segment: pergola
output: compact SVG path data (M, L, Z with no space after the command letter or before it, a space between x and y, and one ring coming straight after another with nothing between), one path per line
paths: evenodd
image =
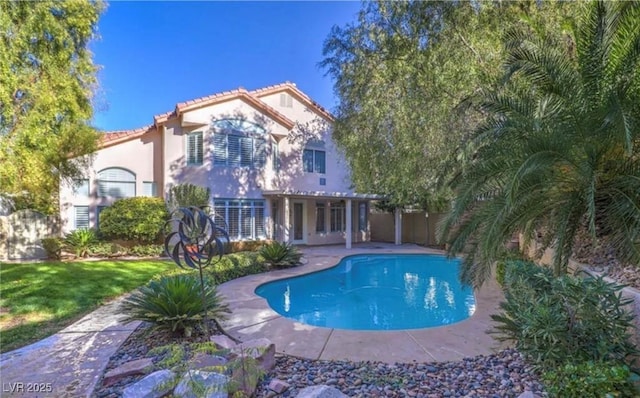
M290 211L291 201L295 199L310 200L314 199L339 200L344 200L346 203L346 219L345 244L347 249L351 249L352 245L352 201L356 200L361 201L368 201L385 199L383 196L375 194L363 194L348 192L305 191L283 190L267 190L262 192L262 195L267 198L282 198L284 202L283 220L284 230L283 240L287 243L290 239L289 233L291 226ZM398 231L398 225L396 222L396 243L399 244L397 239L401 235Z

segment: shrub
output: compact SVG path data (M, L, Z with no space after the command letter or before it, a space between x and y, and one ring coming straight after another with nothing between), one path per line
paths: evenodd
M167 202L168 207L172 210L182 207L188 207L192 206L197 207L203 207L208 206L211 193L210 188L187 183L174 186L169 190Z
M633 316L624 309L632 300L623 299L620 291L621 287L605 281L601 278L583 278L567 275L555 278L550 270L525 261L513 261L507 263L505 275L505 302L501 303L502 314L492 315L493 320L497 322L496 331L501 334L502 339L514 341L517 349L534 362L533 366L539 369L564 365L568 360L576 363L590 361L623 361L627 355L637 353L630 341L630 332Z
M64 244L65 249L73 251L77 257L86 257L89 253L90 247L98 242L97 233L92 229L82 228L73 231L65 235Z
M632 397L637 396L634 388L630 380L630 371L626 366L613 363L589 361L577 364L568 363L561 367L543 373L542 378L546 390L551 397L570 398L592 398L615 397Z
M46 251L47 259L54 260L61 260L61 254L63 246L63 240L57 237L49 237L47 238L43 238L41 242L44 250Z
M208 277L214 285L221 284L230 280L249 275L265 272L269 269L263 259L256 252L240 252L226 255L217 263L208 268Z
M167 329L173 332L183 332L186 336L190 335L194 327L201 325L203 314L203 305L200 282L196 275L178 274L150 281L147 285L142 287L125 300L122 307L127 320L139 320L149 322L160 328ZM205 282L205 299L207 307L207 314L210 319L223 320L230 311L217 292L215 285Z
M109 242L97 242L90 247L88 253L90 256L97 257L115 257L124 256L128 254L128 249L120 244Z
M275 241L267 244L260 249L260 254L271 267L278 268L285 268L292 267L299 264L302 256L302 253L294 246L290 244Z
M257 251L263 247L264 245L269 243L269 241L261 240L247 240L243 241L234 241L226 243L226 253L233 253L249 251Z
M130 248L129 252L131 255L143 257L155 257L162 256L164 252L164 245L158 245L150 244L148 245L136 245Z
M161 198L143 197L136 197L118 200L111 206L104 209L100 215L100 231L107 239L115 239L132 240L144 243L152 243L157 242L161 235L161 230L168 217L168 213L165 205Z

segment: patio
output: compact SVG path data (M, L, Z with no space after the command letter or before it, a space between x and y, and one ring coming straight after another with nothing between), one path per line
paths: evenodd
M455 324L432 328L401 331L360 331L315 327L303 324L283 317L271 309L266 301L254 293L255 288L264 282L300 275L334 266L345 256L354 254L391 253L444 254L440 251L407 244L399 246L383 243L356 244L351 250L341 246L304 247L302 250L307 263L300 267L240 278L220 285L219 290L225 297L232 311L231 319L223 325L230 334L242 340L264 337L274 342L278 352L303 358L327 360L378 361L390 363L428 362L433 361L453 361L473 356L491 354L503 347L487 333L492 323L490 314L498 312L499 303L503 298L502 292L495 282L489 282L476 293L476 311L469 319Z

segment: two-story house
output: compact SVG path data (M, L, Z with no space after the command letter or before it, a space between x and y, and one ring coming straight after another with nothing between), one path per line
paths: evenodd
M99 212L119 198L138 196L164 197L172 185L187 183L210 187L212 194L212 205L217 215L226 220L232 240L273 239L300 244L327 244L360 242L369 240L369 202L378 197L352 192L348 165L332 139L331 132L332 116L293 84L289 82L252 91L241 88L177 104L174 111L155 116L153 125L134 130L105 133L85 179L61 188L60 196L62 225L65 232L82 227L99 227Z

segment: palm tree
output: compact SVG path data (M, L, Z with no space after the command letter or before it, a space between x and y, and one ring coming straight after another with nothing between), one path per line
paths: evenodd
M624 260L637 260L640 256L637 245L640 231L640 157L637 153L640 135L640 3L599 1L583 4L573 34L561 39L528 32L508 34L505 83L486 96L483 105L489 117L471 139L473 158L451 183L456 195L452 210L440 229L452 255L465 253L461 276L463 281L478 287L490 276L492 263L501 255L505 245L515 233L523 233L527 240L539 233L544 247L554 247L553 269L557 275L564 273L572 252L577 231L584 227L594 238L605 235Z

